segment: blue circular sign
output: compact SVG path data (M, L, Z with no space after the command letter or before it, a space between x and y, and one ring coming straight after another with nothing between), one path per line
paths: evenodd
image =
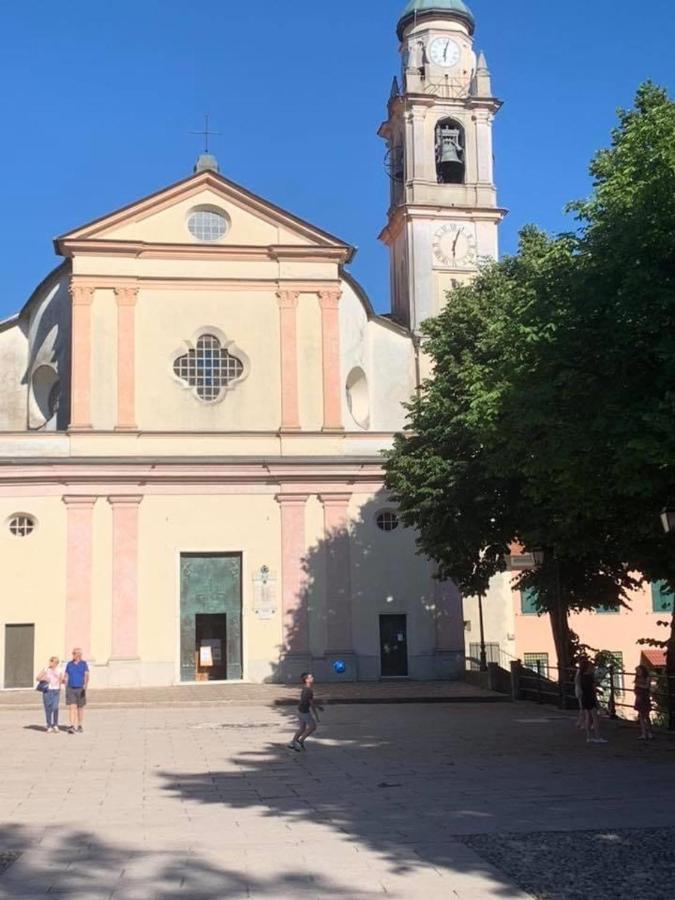
M346 670L346 666L345 662L341 660L336 660L333 665L334 671L338 674L344 674Z

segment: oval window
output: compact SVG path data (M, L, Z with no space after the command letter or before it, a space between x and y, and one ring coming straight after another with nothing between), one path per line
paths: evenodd
M394 511L388 510L383 510L376 515L376 522L379 529L386 532L390 532L396 530L399 526L399 520L397 515Z
M228 232L230 223L229 217L221 210L209 207L195 208L188 216L187 227L193 237L202 242L216 242Z
M25 537L29 535L35 530L36 524L36 520L30 515L22 513L17 513L10 517L7 523L8 528L11 534L16 537Z
M370 422L370 416L368 383L366 375L362 368L356 366L350 372L347 378L346 387L346 391L347 403L349 411L356 424L363 429L368 429Z

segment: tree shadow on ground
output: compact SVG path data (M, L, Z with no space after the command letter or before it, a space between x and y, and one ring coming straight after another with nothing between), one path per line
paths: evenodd
M388 725L381 732L367 706L339 707L342 723L321 722L317 740L310 739L304 752L293 752L285 743L296 725L293 710L275 710L280 720L280 742L233 754L222 769L199 773L156 772L168 794L182 801L231 808L233 821L238 819L236 811L249 809L262 818L273 818L292 836L297 828L309 845L329 839L337 844L346 843L365 855L404 895L415 886L415 876L441 873L437 883L438 896L446 896L456 877L466 890L471 877L479 879L473 890L489 881L492 896L514 897L512 883L455 838L458 830L469 834L482 829L495 830L497 819L490 810L489 796L476 807L460 789L448 746L438 742L420 758L421 726L429 707L404 707L412 731L401 740L392 734L392 727L400 732L400 717L391 717L391 706L377 708L389 710ZM325 719L333 718L337 707L330 707Z
M0 895L4 898L23 897L27 899L40 897L85 898L112 897L116 900L170 900L180 898L192 900L218 900L248 897L291 898L307 896L353 897L353 889L343 887L329 876L308 878L306 871L298 866L298 872L286 872L272 877L256 876L242 863L241 867L216 865L196 852L157 851L127 844L106 842L87 830L59 829L56 836L24 826L8 824L0 827L0 863L5 859L6 870L0 865Z
M311 668L318 681L378 681L382 675L407 675L417 680L460 679L464 668L464 629L461 600L456 586L434 580L435 565L417 553L414 531L405 527L394 515L395 507L386 491L380 489L356 511L350 510L348 523L340 519L340 511L326 512L326 532L309 547L302 558L302 575L298 589L283 617L283 639L278 660L268 680L272 682L296 682L301 671ZM397 641L381 635L382 618L395 616L406 623L396 629L406 633L408 654L396 651ZM333 666L338 659L345 662L344 672L336 672ZM402 664L402 671L387 670L387 664ZM330 494L323 498L330 511Z

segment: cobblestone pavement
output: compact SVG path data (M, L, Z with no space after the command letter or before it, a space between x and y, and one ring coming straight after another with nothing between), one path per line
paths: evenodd
M675 827L674 739L662 735L651 745L641 745L633 728L607 722L608 745L586 745L567 715L526 704L340 705L326 707L319 738L302 754L286 749L293 711L269 706L202 706L89 710L84 735L46 735L42 730L38 695L32 710L0 710L0 754L2 759L0 852L22 854L0 877L0 897L147 900L250 898L365 898L481 900L524 900L529 896L571 900L605 897L582 876L591 861L616 873L618 841L632 857L634 872L650 871L652 881L633 881L631 900L660 900L672 858L655 852L640 866L641 845L626 842L625 829L654 829L663 848L670 843L663 830ZM567 878L550 894L551 860L563 847ZM590 840L579 832L592 829L608 837ZM513 862L525 859L524 871Z
M533 896L547 900L634 900L639 897L654 900L672 900L675 880L675 828L615 829L598 831L538 832L533 834L487 835L468 836L460 839L532 892Z

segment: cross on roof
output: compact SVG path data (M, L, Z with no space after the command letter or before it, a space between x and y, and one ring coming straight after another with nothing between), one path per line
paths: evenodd
M222 134L221 132L213 131L209 130L209 114L205 114L205 122L204 129L200 131L192 131L191 134L203 136L204 140L204 151L207 155L209 152L209 137Z

